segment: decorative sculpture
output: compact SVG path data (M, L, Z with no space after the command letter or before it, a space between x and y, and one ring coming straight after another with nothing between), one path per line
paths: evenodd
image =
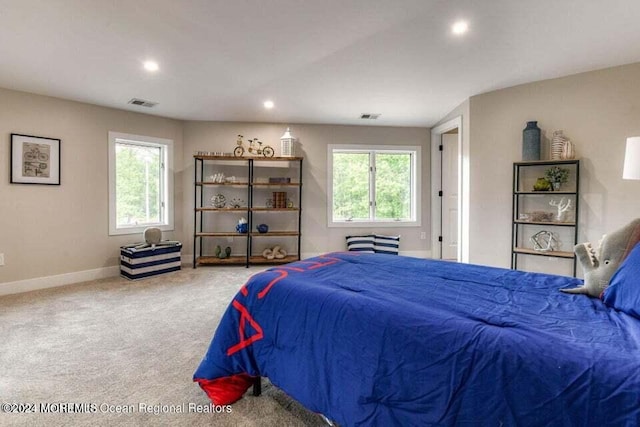
M547 252L556 250L558 245L558 241L554 234L554 233L544 230L533 235L530 239L534 246L534 250L542 252Z
M226 197L221 194L217 194L211 198L211 202L213 207L220 209L220 208L224 208L226 205Z
M564 197L558 202L554 201L556 200L552 200L548 203L552 206L557 207L557 214L555 218L556 222L566 222L567 218L567 213L571 208L571 199L565 199Z
M247 233L248 231L248 223L246 219L247 218L242 217L238 222L238 223L236 226L236 231L239 233Z
M284 259L287 255L287 253L285 249L280 247L281 246L276 246L272 248L273 249L269 248L265 249L262 254L263 257L269 260L278 259Z
M210 178L211 182L216 183L224 183L226 182L224 173L217 173L210 176Z
M576 245L574 250L584 272L584 286L568 289L560 289L563 293L582 294L597 298L607 288L612 277L622 262L640 240L640 218L634 220L626 226L603 237L596 253L590 242L583 243Z
M274 157L274 151L272 147L268 145L263 145L263 143L256 138L248 140L249 144L247 151L251 154L259 156L261 155L265 157ZM234 150L234 157L241 157L244 155L245 151L242 135L238 135L237 141L236 142L237 146Z
M244 200L237 198L233 198L230 203L230 207L235 208L241 208L245 204Z
M162 232L160 228L154 227L147 227L143 233L144 243L136 243L128 245L123 246L123 248L132 249L141 249L150 248L154 249L157 247L175 246L181 243L178 241L170 241L168 240L162 241Z

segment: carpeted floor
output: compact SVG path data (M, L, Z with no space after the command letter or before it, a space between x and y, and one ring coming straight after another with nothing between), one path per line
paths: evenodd
M250 275L259 272L261 268L226 267L186 268L181 271L136 282L120 278L113 278L28 293L0 297L0 404L11 403L36 404L37 414L0 413L0 425L48 426L57 425L115 425L318 426L326 426L320 416L305 409L267 381L263 381L263 394L259 398L249 394L231 406L231 412L215 414L189 412L189 404L209 405L208 399L191 377L207 348L220 318L233 296ZM43 407L55 410L58 403L82 403L98 405L97 412L88 414L42 413ZM161 405L187 408L186 413L162 413ZM134 407L132 414L109 412ZM140 412L141 404L153 413Z

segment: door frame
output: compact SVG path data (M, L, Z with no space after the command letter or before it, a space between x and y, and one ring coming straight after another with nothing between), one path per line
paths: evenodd
M442 167L442 160L439 148L442 142L441 135L457 128L458 132L458 215L457 221L458 235L457 261L469 263L469 247L468 234L469 226L468 203L469 199L468 184L465 180L468 176L468 157L465 152L462 123L462 116L459 116L437 126L431 130L431 204L432 256L439 259L442 257L441 243L438 239L442 232L442 198L438 195L441 189Z

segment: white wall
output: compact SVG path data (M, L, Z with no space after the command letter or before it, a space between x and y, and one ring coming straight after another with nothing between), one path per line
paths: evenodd
M0 267L0 286L32 279L108 268L117 269L119 245L139 240L138 236L108 236L107 134L109 130L174 139L175 143L175 163L176 231L166 236L184 241L186 254L191 252L193 211L193 153L198 150L231 151L238 133L270 143L279 151L279 141L286 124L185 122L8 90L0 88L0 137L6 140L0 154L0 218L0 252L5 254L5 266ZM463 117L463 136L468 152L470 201L470 262L506 267L510 264L511 216L511 163L520 160L522 133L526 120L537 120L548 140L554 130L561 129L575 142L578 157L582 160L581 185L580 241L597 241L603 233L617 228L640 214L640 181L624 181L621 177L626 136L640 135L640 63L519 86L472 97L449 114L442 122L459 115ZM402 235L401 249L408 253L428 255L431 250L429 240L419 240L420 231L430 235L429 129L356 126L294 125L292 129L304 156L303 255L344 249L344 234L371 231L367 229L328 228L326 214L326 163L327 143L422 145L422 227L376 230L382 233L398 233ZM62 139L62 186L9 185L9 133L20 133Z
M430 232L429 193L430 184L429 169L430 159L429 148L430 138L429 129L425 128L319 125L299 125L291 125L292 134L300 141L295 154L303 156L302 244L301 250L303 257L326 252L346 249L344 236L348 234L378 232L384 234L401 234L401 251L408 254L428 256L430 252L430 243L428 239L420 240L420 232ZM328 228L327 223L327 144L400 145L422 145L422 225L418 227L386 228ZM210 122L189 121L185 123L184 136L185 145L183 169L187 177L193 177L193 154L197 151L217 151L230 152L234 149L237 134L242 134L247 139L256 137L274 147L276 155L280 154L280 138L288 125L282 124ZM184 221L185 251L193 253L193 178L183 180L184 204Z
M0 252L5 254L5 265L0 267L0 295L4 284L10 283L12 288L29 287L33 283L12 283L40 277L61 275L92 270L97 275L102 269L119 265L119 245L141 240L141 236L108 236L108 131L114 131L172 139L175 144L175 164L182 165L182 123L179 121L9 90L0 89L0 208ZM18 133L61 139L61 186L9 184L10 133ZM176 228L182 230L182 212L181 173L175 176ZM168 238L182 238L182 233L167 233ZM56 281L60 283L74 279L67 277Z
M590 241L597 243L603 233L614 230L640 215L640 181L622 181L622 169L626 137L640 134L640 63L607 69L523 85L476 96L470 98L470 193L471 197L470 262L505 267L510 266L511 218L511 194L512 162L521 160L522 131L527 121L537 120L543 132L544 156L548 155L548 143L554 130L563 129L566 136L576 144L577 157L581 160L581 189L579 224L579 241Z
M279 139L287 126L283 124L223 123L213 122L186 122L4 89L0 89L0 136L5 142L0 150L0 199L0 252L5 256L5 265L0 267L0 295L118 274L119 246L142 240L140 235L108 236L108 132L113 131L174 139L175 231L164 234L168 238L184 241L183 255L191 255L193 230L193 153L198 150L231 151L235 146L236 135L241 132L247 138L258 137L280 151ZM304 157L302 253L308 255L344 249L344 234L367 231L371 229L328 229L326 223L326 150L329 143L374 145L378 144L423 145L423 189L429 189L429 129L355 126L294 125L292 129L300 141L300 154ZM19 133L61 139L61 186L44 186L9 184L10 133ZM425 256L429 254L428 240L419 240L420 231L429 232L428 196L424 196L422 206L422 227L375 230L383 233L402 234L401 249L408 253Z

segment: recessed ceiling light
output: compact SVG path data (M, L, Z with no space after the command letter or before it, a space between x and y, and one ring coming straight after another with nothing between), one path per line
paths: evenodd
M274 105L273 101L269 100L268 100L263 103L265 109L271 109L275 106Z
M159 67L158 63L154 61L145 61L144 64L144 68L148 71L153 72L158 71Z
M465 34L468 30L468 23L465 21L459 21L455 23L454 23L451 28L452 29L452 33L456 35L460 35Z

